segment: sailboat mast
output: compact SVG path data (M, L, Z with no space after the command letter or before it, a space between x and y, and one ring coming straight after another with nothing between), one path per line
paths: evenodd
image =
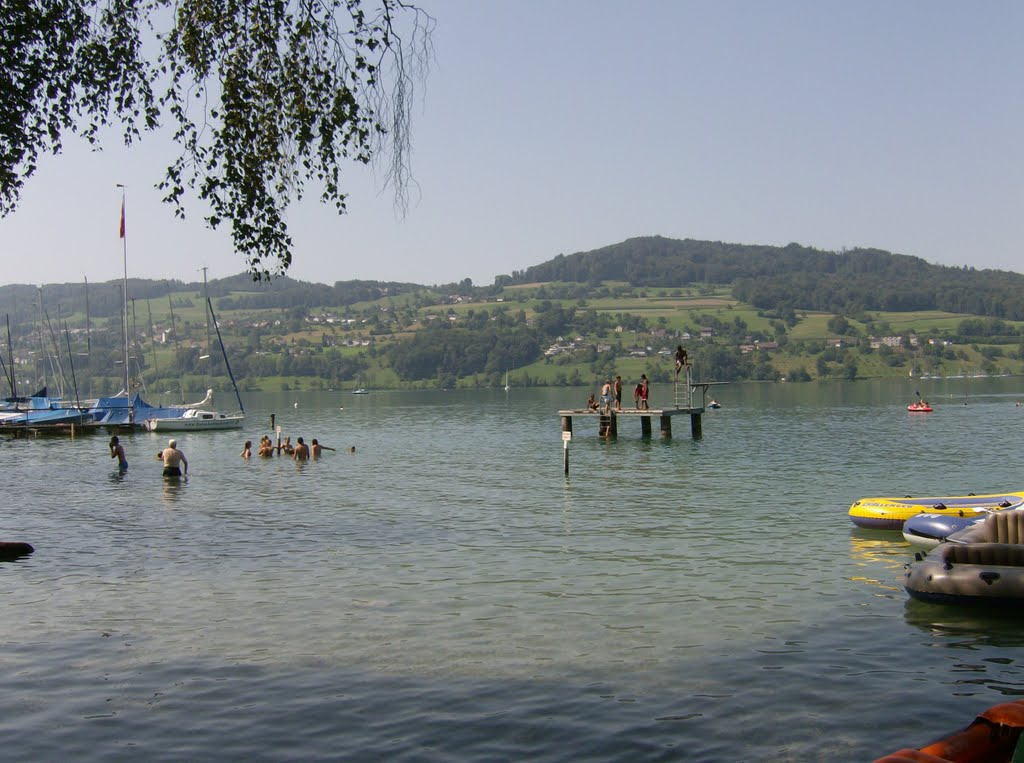
M134 425L134 413L132 402L130 383L129 354L128 310L126 229L125 221L126 203L126 193L124 184L116 184L121 189L122 201L119 233L122 242L123 258L123 314L125 388L129 411L129 423Z
M46 352L43 336L43 300L42 285L38 289L39 318L37 323L38 331L39 347L38 366L44 388L47 385L47 381L46 364L48 356Z
M236 381L231 370L226 351L218 325L215 316L213 316L214 323L223 355L223 359L230 379L232 383L239 405L239 410L244 413L244 408ZM212 303L207 297L207 306L209 314L213 315Z
M86 324L86 352L87 356L91 357L91 324L89 302L88 280L86 275L84 278L85 286L85 302Z
M175 364L178 370L179 378L179 384L182 402L184 402L184 386L181 367L181 355L179 343L177 335L175 317L173 307L173 301L170 289L170 284L168 284L168 296L170 317L172 326L172 336L174 340L175 356Z
M207 337L206 352L208 356L211 351L210 312L206 311L206 331ZM207 278L207 272L208 268L205 266L199 269L202 270L204 278L204 286L203 295L206 302L209 306L209 298ZM212 306L210 308L212 311Z
M14 362L12 342L10 328L9 314L5 314L7 331L7 338L8 354L10 366L9 371L9 375L13 398L17 398L18 396Z
M156 353L156 346L154 326L150 304L149 298L147 298L146 303L148 316L149 332L151 338L152 356L154 374L155 378L159 376Z

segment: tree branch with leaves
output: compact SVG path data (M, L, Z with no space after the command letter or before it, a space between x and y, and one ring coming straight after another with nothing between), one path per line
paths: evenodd
M431 35L436 21L419 7L397 0L5 0L0 20L0 216L12 213L43 152L60 153L65 134L78 134L97 147L106 127L120 126L122 142L129 146L149 132L167 126L180 150L158 185L178 216L184 218L186 192L192 189L209 208L204 220L213 228L229 222L234 245L256 281L286 272L293 258L285 212L291 202L301 199L308 183L319 187L321 201L342 214L347 210L341 170L347 161L365 164L386 159L385 182L394 190L397 207L404 212L410 180L410 103L432 60Z

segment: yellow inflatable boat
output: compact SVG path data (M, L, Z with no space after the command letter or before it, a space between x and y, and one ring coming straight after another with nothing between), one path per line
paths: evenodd
M905 521L914 515L925 512L932 514L950 514L958 516L966 516L1010 508L1024 507L1024 492L983 495L915 497L873 497L859 499L850 506L849 515L854 524L862 528L901 530Z

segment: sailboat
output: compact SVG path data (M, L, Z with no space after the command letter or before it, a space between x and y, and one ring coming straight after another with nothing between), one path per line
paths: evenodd
M504 391L508 392L511 388L509 382L509 372L507 371L506 370L505 379Z
M230 414L206 409L201 406L213 403L213 389L208 390L206 400L187 408L183 415L168 417L155 416L146 418L144 426L151 431L194 431L239 429L243 426L245 419L244 408L236 382L230 367L218 325L214 315L211 300L207 295L208 320L212 316L223 358L239 404L239 410Z
M367 390L361 385L360 380L357 378L355 385L352 391L352 394L358 394L360 395L369 394Z

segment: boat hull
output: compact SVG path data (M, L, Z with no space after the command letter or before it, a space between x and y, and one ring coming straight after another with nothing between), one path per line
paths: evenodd
M852 504L848 512L851 520L856 526L871 529L901 530L906 520L915 515L926 512L943 515L961 516L978 515L991 511L1024 506L1024 492L1011 493L961 496L901 497L872 497L859 499Z
M171 418L151 418L146 420L145 427L151 431L168 432L222 430L240 429L243 425L245 417L241 414L235 415L203 411L191 411L184 416Z
M944 543L919 560L908 565L903 586L912 598L931 603L965 605L1009 606L1008 611L1017 611L1024 600L1024 545L1013 543Z

